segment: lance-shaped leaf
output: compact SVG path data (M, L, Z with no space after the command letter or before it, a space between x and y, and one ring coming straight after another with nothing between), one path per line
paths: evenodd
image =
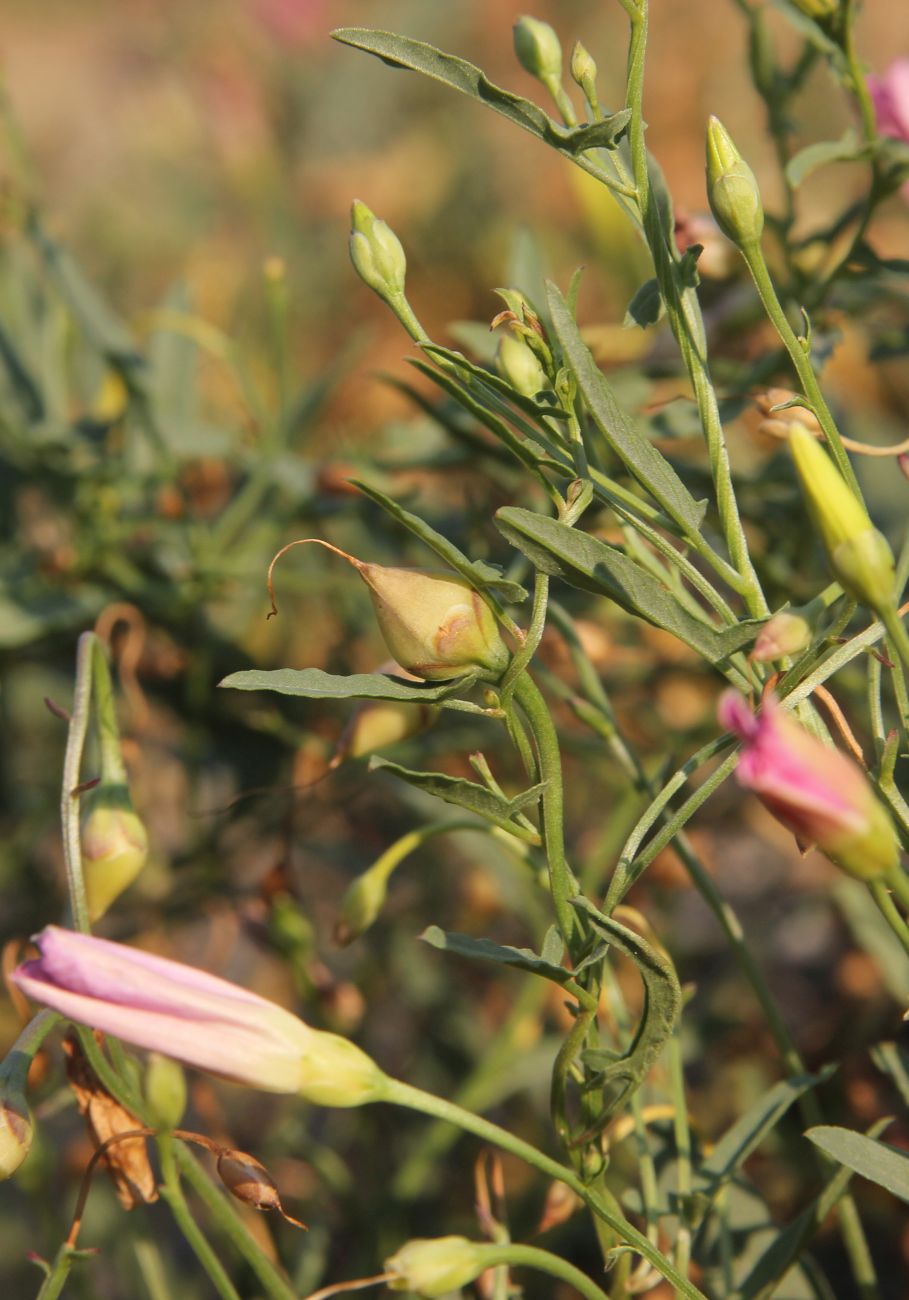
M432 703L466 691L472 683L473 677L460 677L453 681L429 684L411 682L385 674L334 675L315 668L308 669L246 670L231 674L219 683L220 687L248 691L266 691L312 699L369 699L419 704Z
M549 306L554 329L561 345L565 360L574 375L594 422L608 444L630 472L650 493L670 517L689 535L698 533L704 512L704 504L696 502L668 461L627 418L618 403L609 384L583 340L570 308L556 286L549 282L547 286Z
M474 587L487 594L493 593L510 602L520 602L527 599L528 593L521 585L506 579L496 567L482 561L472 561L446 537L439 533L420 517L408 511L378 489L358 480L351 480L356 487L440 556L448 565Z
M841 1168L825 1185L820 1194L790 1223L774 1239L753 1266L735 1294L743 1300L769 1300L777 1291L778 1284L797 1260L812 1237L824 1223L837 1203L847 1190L854 1171L848 1168ZM871 1127L868 1133L870 1139L876 1138L891 1120L884 1118Z
M424 772L407 769L378 756L373 756L369 763L370 770L382 770L425 792L464 809L508 830L523 840L538 842L538 835L512 822L516 814L540 800L546 783L534 786L511 799L497 793L486 786L439 772Z
M807 1137L833 1159L867 1179L885 1188L904 1201L909 1201L909 1153L861 1133L836 1126L817 1126L806 1131Z
M786 176L791 186L798 187L812 173L819 168L828 164L837 162L856 161L868 155L868 147L861 141L853 128L849 128L839 140L819 142L805 147L793 156L786 165Z
M719 663L754 637L755 622L747 621L718 631L688 612L655 576L617 549L598 539L558 521L518 507L504 507L495 514L497 527L511 544L524 553L541 572L560 577L571 585L612 599L626 611L672 633L712 663Z
M483 71L467 61L439 50L431 45L386 31L356 27L338 29L331 34L339 42L375 55L390 65L419 72L460 92L499 113L570 158L575 158L587 150L597 148L611 149L616 147L630 120L629 110L621 110L600 122L571 128L564 127L549 117L538 105L491 82Z
M712 1200L727 1181L738 1171L764 1138L776 1125L796 1100L808 1090L825 1081L834 1071L835 1067L828 1067L816 1074L796 1076L780 1081L759 1098L727 1131L717 1143L707 1160L700 1166L694 1184L695 1192Z
M552 961L530 949L501 945L485 938L477 938L462 933L445 931L432 924L419 937L436 948L454 953L459 956L493 962L530 972L560 984L565 984L573 980L572 972L556 962Z
M634 962L644 986L644 1001L641 1019L628 1053L617 1059L609 1059L596 1051L584 1054L584 1060L598 1071L593 1086L606 1089L618 1084L618 1092L604 1109L599 1122L605 1123L627 1094L636 1090L659 1055L676 1026L682 1006L681 988L673 966L669 959L650 944L639 934L601 912L586 898L579 896L571 900L598 936Z

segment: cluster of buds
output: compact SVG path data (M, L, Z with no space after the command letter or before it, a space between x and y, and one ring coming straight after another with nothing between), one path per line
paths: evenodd
M295 1094L317 1105L351 1108L379 1098L387 1077L363 1051L341 1036L314 1029L279 1006L232 983L186 965L113 942L51 926L35 937L40 956L19 966L10 978L26 995L67 1017L148 1050L163 1053L184 1063L260 1090Z
M878 880L898 869L899 843L888 811L882 806L861 768L845 754L821 742L798 724L771 694L765 697L760 713L754 715L743 698L732 690L721 696L718 713L721 725L738 735L743 747L736 772L739 783L753 792L776 818L792 832L803 846L815 846L844 871L860 880Z

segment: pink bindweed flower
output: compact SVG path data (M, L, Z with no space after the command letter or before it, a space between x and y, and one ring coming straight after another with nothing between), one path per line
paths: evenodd
M197 969L114 942L49 925L35 939L41 956L18 967L10 978L26 995L71 1019L198 1068L262 1090L298 1094L318 1104L346 1107L377 1099L385 1076L368 1056L344 1038L312 1028L281 1007L230 982Z
M876 113L878 130L883 135L894 138L909 141L909 58L903 57L892 62L882 77L868 77L869 86Z
M822 743L798 724L771 694L765 697L760 714L753 714L743 697L729 690L720 699L718 713L720 724L740 737L743 747L736 771L739 783L754 792L765 806L805 845L815 845L834 863L853 876L866 880L876 879L899 868L899 845L889 814L879 802L861 768L845 754Z

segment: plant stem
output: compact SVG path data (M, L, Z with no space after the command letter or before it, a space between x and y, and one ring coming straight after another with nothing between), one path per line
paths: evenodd
M689 1128L681 1044L677 1031L670 1039L668 1056L674 1115L673 1121L676 1150L676 1188L680 1203L679 1224L675 1244L675 1261L680 1274L687 1276L690 1259L691 1239L691 1230L685 1205L692 1189L691 1138Z
M859 500L863 500L861 490L832 415L820 389L810 358L789 322L775 290L759 243L754 242L741 246L740 250L751 274L765 310L789 355L806 397L824 433L827 443L841 473Z
M60 813L61 819L64 856L71 911L74 927L84 933L91 932L81 856L79 801L78 790L82 758L88 725L91 695L94 649L97 639L93 632L86 632L79 637L77 650L76 677L63 766Z
M271 1300L295 1300L296 1292L280 1271L256 1243L223 1192L219 1190L205 1172L192 1152L182 1143L176 1143L174 1149L175 1159L181 1173L205 1205L218 1230L232 1245L254 1272L266 1296Z
M488 1259L488 1268L500 1265L530 1267L559 1279L574 1287L587 1300L608 1300L606 1293L585 1274L559 1256L537 1247L511 1243L502 1245L494 1244L481 1247L479 1252L484 1259Z
M60 1295L77 1256L77 1252L64 1243L59 1249L55 1257L50 1272L46 1275L35 1300L56 1300Z
M192 1216L182 1191L175 1155L175 1138L162 1135L156 1139L163 1180L161 1195L167 1202L177 1224L222 1300L241 1300L219 1259Z
M869 885L872 895L881 913L905 952L909 957L909 928L893 901L886 884L880 881L872 881Z
M564 841L564 805L561 757L557 733L544 698L528 673L524 672L515 680L514 695L530 726L537 753L540 780L545 783L541 801L543 838L548 864L550 886L557 922L569 952L579 929L578 919L569 899L578 893L578 887L567 862Z
M631 16L626 96L626 105L633 112L629 125L629 140L637 195L644 232L671 327L691 382L707 446L722 531L736 575L728 580L746 601L752 616L763 617L769 612L750 554L732 485L731 470L716 395L708 370L706 333L696 290L681 281L678 258L669 243L666 225L672 214L663 213L650 181L649 160L644 136L643 91L648 19L648 0L642 0L635 15Z
M572 1171L501 1127L450 1102L395 1079L387 1078L381 1100L445 1120L518 1157L550 1178L563 1182L581 1198L593 1212L616 1232L622 1241L641 1255L688 1300L705 1300L701 1292L678 1274L673 1264L617 1210L610 1206Z

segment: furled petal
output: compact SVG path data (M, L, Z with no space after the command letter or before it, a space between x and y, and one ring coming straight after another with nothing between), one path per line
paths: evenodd
M803 842L816 845L841 868L863 879L874 879L897 867L899 850L895 831L885 808L879 803L864 773L850 757L816 739L790 716L772 695L765 696L760 713L753 715L742 697L729 691L720 700L718 714L721 724L738 735L743 745L737 768L738 782L755 793L768 809Z
M188 966L114 943L50 926L37 937L41 958L23 964L11 976L25 994L75 1020L192 1065L268 1091L298 1092L304 1081L304 1057L316 1033L286 1010L231 983Z

